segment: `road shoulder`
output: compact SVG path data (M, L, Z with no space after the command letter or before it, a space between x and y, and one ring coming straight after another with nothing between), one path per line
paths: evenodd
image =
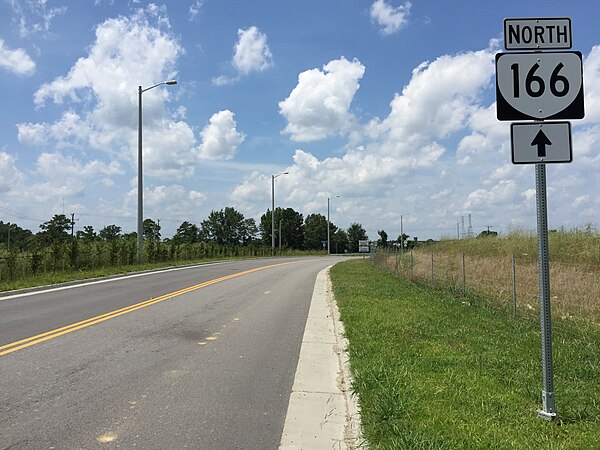
M330 266L319 273L316 279L293 386L279 449L283 450L300 449L352 449L361 448L360 416L356 397L350 393L351 379L343 325L339 318L339 312L333 295L329 273Z

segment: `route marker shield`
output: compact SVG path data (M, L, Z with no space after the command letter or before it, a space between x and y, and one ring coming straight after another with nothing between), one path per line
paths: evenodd
M533 120L560 119L580 119L584 117L583 72L581 52L554 52L542 53L524 52L502 53L496 54L496 66L497 116L498 120Z

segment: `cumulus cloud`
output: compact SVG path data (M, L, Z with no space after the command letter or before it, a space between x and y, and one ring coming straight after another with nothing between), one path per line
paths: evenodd
M200 221L199 212L199 207L202 206L206 199L206 195L200 192L195 191L187 192L184 186L177 184L161 185L150 188L144 188L144 213L146 217L151 217L157 219L167 219L171 221ZM133 188L126 195L122 203L118 204L111 202L104 202L104 208L109 211L115 211L124 215L128 215L135 210L137 203L137 189Z
M468 119L478 108L480 95L485 87L489 87L494 73L493 59L494 55L488 50L469 52L456 55L444 55L431 62L424 62L413 70L411 81L403 88L401 96L397 94L391 103L391 113L381 124L380 131L389 132L392 136L422 138L443 138L465 127Z
M22 75L26 76L34 73L36 66L36 64L24 49L20 49L12 50L6 47L3 39L0 39L0 68L14 73L18 75Z
M280 113L287 119L288 123L283 132L290 135L291 139L295 141L313 141L322 139L345 130L352 121L353 117L349 111L350 105L359 87L359 80L364 76L365 68L357 59L349 61L343 57L338 60L333 60L324 66L322 71L318 69L313 69L300 73L297 85L286 99L279 103Z
M381 27L381 33L385 35L393 34L405 25L406 25L412 4L408 1L398 7L394 7L383 0L375 0L371 6L370 13L371 19Z
M37 164L37 172L47 179L62 181L67 178L78 178L82 180L89 180L101 175L123 175L124 171L119 163L115 161L107 163L97 160L92 160L85 163L74 159L73 157L67 156L60 153L43 153L38 157Z
M23 123L17 124L18 135L18 139L21 143L34 146L42 146L47 145L61 148L78 146L85 142L89 138L92 131L90 125L83 120L78 114L70 110L63 113L62 117L58 121L51 123Z
M600 123L600 45L598 45L593 47L589 54L584 58L584 84L585 102L586 116L583 121L583 123Z
M88 54L76 61L67 74L41 85L34 95L35 105L40 108L50 101L58 105L68 104L68 109L57 122L23 123L17 125L20 142L31 145L84 150L89 148L107 153L113 158L135 164L137 148L137 130L138 84L148 88L162 80L176 78L175 64L184 51L176 37L172 35L164 7L151 5L146 9L137 11L131 16L108 19L96 27L94 43L89 47ZM160 177L181 177L190 175L195 159L196 140L191 126L183 120L177 120L181 115L181 109L170 112L166 109L171 96L168 88L158 87L143 94L143 131L144 165L148 175Z
M199 147L199 155L200 159L209 160L228 160L233 158L238 148L245 139L245 135L237 131L233 113L227 109L216 113L211 117L209 123L201 132L202 142Z
M237 74L235 76L227 75L222 75L212 78L213 85L220 86L230 85L239 81L241 77L249 74L252 72L260 72L265 70L273 65L273 57L267 42L267 36L263 33L254 25L246 29L238 29L238 40L234 47L234 54L231 63Z
M98 99L98 113L107 117L121 111L125 106L129 108L135 97L129 93L129 89L135 90L131 80L138 80L144 87L155 84L158 80L171 79L176 74L174 67L176 60L184 52L177 40L161 28L151 25L145 13L141 9L130 18L124 17L106 20L96 28L96 40L89 50L88 56L80 58L73 66L66 76L62 76L49 83L45 83L35 92L34 99L36 106L43 106L46 100L50 98L56 103L62 103L66 98L71 101L81 101L81 95L92 94ZM151 101L150 105L145 101L145 110L158 106L168 94L162 91L162 101ZM155 14L154 10L148 12L150 16ZM115 123L123 118L115 117Z
M483 215L485 202L493 201L517 218L530 200L523 194L532 186L524 173L525 168L510 165L509 128L495 119L495 105L482 102L485 94L491 92L494 69L492 48L450 55L443 55L433 61L426 61L416 67L409 82L391 100L389 114L383 118L377 118L363 125L352 123L349 141L341 156L318 158L308 150L296 149L291 165L281 169L289 171L289 175L278 180L277 190L280 201L303 211L321 211L328 196L342 194L341 200L335 202L335 214L339 217L361 217L366 227L372 230L381 229L382 221L399 227L400 213L412 212L405 224L429 222L434 223L429 235L452 234L461 215L477 210L479 220L493 223L492 218ZM280 111L289 121L285 131L295 140L308 140L325 137L341 129L340 123L348 122L348 107L356 88L341 90L346 93L344 107L334 110L342 112L329 121L328 114L326 96L336 96L338 83L324 80L332 72L313 70L301 74L297 88L280 106ZM257 172L251 174L232 191L231 198L234 203L255 213L252 205L268 203L270 179ZM365 69L360 65L354 75L345 78L357 83ZM330 88L320 91L327 82ZM354 64L342 59L344 65Z
M259 31L256 26L252 26L246 29L238 29L238 41L235 46L233 60L232 62L235 69L242 74L246 75L255 71L263 71L272 65L272 54L267 43L267 36Z
M52 214L52 208L64 199L71 199L85 196L86 191L94 184L109 185L113 177L123 175L124 171L117 161L105 162L98 159L83 161L59 152L44 152L38 156L34 173L34 179L24 183L24 177L13 169L11 175L13 179L6 195L15 209L23 211L39 211L35 213L27 213L36 216ZM0 155L0 173L4 173L3 164L3 159Z
M15 158L6 152L2 151L0 154L0 192L4 192L8 191L16 186L20 184L24 177L22 173L16 168L15 163Z

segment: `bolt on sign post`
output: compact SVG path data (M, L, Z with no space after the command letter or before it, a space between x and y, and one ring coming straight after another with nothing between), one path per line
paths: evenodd
M580 119L584 118L583 66L581 53L576 51L546 51L572 49L571 18L506 18L504 22L504 49L517 51L496 54L496 94L497 118L501 121L533 121L511 124L511 140L512 162L516 164L535 164L540 311L542 350L542 410L538 410L538 417L548 420L557 418L553 381L552 342L547 212L546 163L568 163L572 161L571 122L547 122L547 120L566 119Z

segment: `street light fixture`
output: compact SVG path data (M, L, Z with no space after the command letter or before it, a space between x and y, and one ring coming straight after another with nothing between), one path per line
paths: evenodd
M274 191L274 179L282 175L286 175L290 173L288 171L284 172L283 172L276 175L272 175L272 225L271 232L272 240L271 238L272 248L272 256L274 255L275 247L275 224L274 211L275 207L274 196L275 196Z
M137 259L140 264L143 262L143 174L142 151L142 93L161 85L173 85L177 84L177 80L167 80L156 84L147 88L143 88L139 85L138 92L138 209L137 232Z
M329 256L330 254L330 197L328 197L327 200L327 252ZM341 196L336 194L335 198L339 198Z

